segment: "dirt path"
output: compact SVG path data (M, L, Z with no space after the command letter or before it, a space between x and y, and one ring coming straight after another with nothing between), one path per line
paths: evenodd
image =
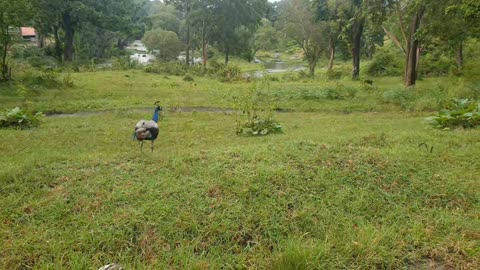
M175 108L169 108L165 110L170 113L191 112L209 112L218 113L231 114L235 111L233 109L229 109L213 107L179 107ZM72 113L59 113L55 112L51 113L46 113L47 117L55 118L74 117L82 117L95 115L99 115L121 111L118 109L113 110L95 111L83 111ZM150 112L153 108L147 108L141 109L138 108L134 109L126 109L122 111L135 112Z

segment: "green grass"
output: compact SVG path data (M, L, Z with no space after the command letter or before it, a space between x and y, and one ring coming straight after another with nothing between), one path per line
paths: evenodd
M35 104L36 109L47 113L60 112L92 111L135 108L144 108L151 105L153 100L160 100L165 107L207 107L230 108L233 102L232 97L241 94L247 89L253 87L253 83L240 82L224 83L203 77L194 77L194 82L187 82L181 77L151 74L140 71L105 71L99 72L71 73L75 88L56 87L48 89L27 87L27 99ZM355 82L345 78L338 82L326 80L321 74L315 79L304 79L292 82L279 79L270 83L269 89L262 92L275 99L277 106L282 109L294 111L339 112L357 112L413 110L432 110L438 107L437 98L450 98L445 94L437 96L439 85L450 85L453 89L460 83L448 78L433 78L418 82L419 101L411 104L389 104L384 102L383 92L394 89L402 89L402 83L400 78L382 78L374 79L374 83L377 88L372 91L365 90L362 81ZM322 92L327 88L335 87L339 83L344 86L356 89L356 95L353 99L332 101L322 98ZM23 100L22 95L16 92L14 87L7 87L2 84L0 92L0 110L22 105Z
M429 263L456 269L479 269L479 245L480 129L441 132L427 127L424 120L428 114L422 104L431 96L421 94L412 101L415 112L403 112L402 104L390 104L383 100L383 92L401 86L401 78L384 78L374 80L378 90L364 91L360 82L340 81L344 86L358 89L354 99L328 100L321 94L338 83L319 79L294 82L270 82L270 88L260 92L263 96L276 98L280 107L293 111L275 115L285 130L283 134L254 138L235 136L235 116L220 112L175 113L166 110L155 152L140 153L139 145L130 138L137 120L150 117L150 112L131 109L148 107L158 98L167 109L178 107L232 107L231 96L243 93L252 83L223 83L198 76L193 83L185 82L179 77L148 74L137 71L109 72L71 74L77 87L66 89L42 89L29 93L31 105L48 112L105 111L100 113L45 118L41 127L28 130L0 129L0 269L95 269L115 261L128 269L392 269L426 268ZM0 91L0 107L7 108L23 103L22 96L12 87ZM435 89L449 79L431 79L420 82L419 92ZM422 142L434 147L432 153L418 146Z

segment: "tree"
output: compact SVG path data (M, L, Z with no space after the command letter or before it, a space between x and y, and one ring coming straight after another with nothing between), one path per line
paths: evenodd
M147 31L142 41L149 50L153 51L158 50L157 54L160 59L167 60L173 60L177 58L182 48L182 44L178 37L176 33L160 29L155 30Z
M200 40L203 62L203 69L205 73L206 69L208 59L207 48L210 41L212 37L215 21L213 10L214 6L214 0L198 0L194 2L193 10L190 18L191 22L194 27L194 31Z
M306 0L293 0L287 12L286 16L285 31L287 35L296 41L299 46L303 49L304 57L308 62L310 76L314 77L316 66L322 54L328 46L328 23L324 22L317 22L316 15L312 9L310 1Z
M416 82L421 53L421 44L422 38L425 42L427 34L431 36L432 32L425 31L429 28L425 24L427 15L430 15L431 21L437 21L445 24L445 15L446 1L442 0L435 1L431 0L420 0L416 1L402 0L396 0L391 2L390 7L390 14L394 15L397 20L396 25L400 34L400 38L392 31L384 27L385 32L401 50L405 54L404 83L405 87L415 86ZM435 13L435 10L440 11Z
M215 25L214 31L212 38L223 50L225 54L225 63L228 64L230 55L236 46L238 30L241 26L253 33L263 17L266 5L266 0L232 0L226 1L218 0L214 0L212 14L214 15Z
M266 51L276 49L279 43L279 35L277 31L271 24L269 20L263 19L261 22L260 26L257 30L255 34L254 49L253 58L259 50L264 50Z
M328 69L332 71L336 52L336 48L340 38L340 36L347 23L345 20L342 20L341 15L342 9L346 9L346 1L342 0L315 0L314 4L316 9L316 17L318 21L326 22L328 25L327 31L329 40L329 53L330 55Z
M184 16L186 32L185 40L186 48L186 65L188 66L190 65L190 61L191 39L191 21L190 17L193 5L194 5L195 0L165 0L165 3L168 4L173 5L178 11L182 12L183 16Z
M131 19L136 11L134 0L104 0L100 1L86 0L37 0L32 2L38 13L37 20L38 24L44 23L51 26L55 37L56 43L62 42L63 61L69 62L73 60L75 35L81 29L83 25L87 23L99 28L114 31L122 31L132 25ZM59 29L64 36L60 37ZM50 27L39 27L45 29ZM60 43L56 46L60 47Z
M8 65L8 58L7 58L10 46L11 46L15 38L15 31L10 31L15 28L17 29L29 20L31 16L31 12L30 5L28 0L18 0L14 1L6 0L0 0L0 62L1 75L0 79L5 81L11 79L11 69Z

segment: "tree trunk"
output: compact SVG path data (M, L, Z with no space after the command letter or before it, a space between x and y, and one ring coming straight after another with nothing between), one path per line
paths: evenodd
M206 25L204 20L202 23L202 45L203 69L203 73L207 72L206 71L207 65L207 48L206 31Z
M8 41L5 41L3 44L3 52L1 66L1 71L2 79L6 81L10 79L8 65L6 61L8 50Z
M456 59L457 65L457 66L460 70L462 68L464 63L463 52L463 41L462 41L459 46L457 53Z
M418 30L425 11L425 7L421 6L417 11L413 18L412 17L412 22L410 27L410 31L407 44L405 69L404 82L405 86L408 87L412 86L416 84L417 76L417 66L419 59L419 40L415 36Z
M74 41L74 37L75 31L72 24L72 20L70 14L66 12L63 16L63 26L65 34L64 60L66 62L71 62L73 59L74 47L73 45Z
M58 61L61 62L62 62L62 48L60 39L58 33L59 28L58 26L54 26L53 29L55 44L55 55Z
M329 63L328 70L333 70L334 61L336 50L335 46L335 42L334 42L333 38L331 38L330 43L330 58Z
M315 71L316 63L309 63L309 74L311 78L312 76L312 79L315 75Z
M360 65L361 43L361 39L363 32L365 20L363 19L357 23L352 27L354 27L353 46L352 50L353 66L352 77L353 79L357 79L359 78L360 70Z
M225 53L225 64L228 65L229 59L229 48L227 45Z
M186 52L186 62L187 68L190 64L190 26L187 21L187 25L186 42L186 47L187 45Z
M44 40L44 35L38 32L36 32L36 44L37 48L44 48L44 44L45 44Z
M6 62L8 50L9 41L10 37L8 31L8 25L5 25L5 28L1 28L1 32L3 44L2 45L3 47L1 63L0 69L1 67L1 79L6 81L9 80L9 75L7 62ZM0 18L4 18L3 17L4 12L0 13L1 17Z

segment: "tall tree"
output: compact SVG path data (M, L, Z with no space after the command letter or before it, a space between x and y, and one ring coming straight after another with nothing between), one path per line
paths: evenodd
M404 83L405 87L414 86L416 83L421 54L421 42L427 40L426 35L432 35L432 31L428 32L426 22L431 22L436 21L445 24L445 15L446 1L442 0L419 0L415 1L405 0L393 0L390 4L390 12L397 21L394 25L399 29L391 30L384 26L385 33L389 36L405 55L404 78ZM430 16L429 20L426 20L427 16ZM395 32L400 33L395 35Z
M37 18L38 23L44 22L52 25L56 38L56 42L60 42L58 28L62 28L63 38L63 57L64 61L69 62L73 60L75 35L81 28L84 23L88 23L97 27L114 31L121 31L131 24L132 12L135 11L135 3L131 0L37 0L32 2L39 14L42 18Z
M214 0L213 11L215 22L215 26L213 38L223 50L225 54L225 63L228 64L230 55L236 44L237 40L237 31L241 26L253 32L260 22L264 15L266 4L266 0L228 0L230 1Z
M285 25L285 30L288 36L295 40L302 49L304 54L304 58L308 61L310 76L314 77L316 66L321 56L325 51L328 46L328 23L324 21L318 21L311 2L307 0L292 0L286 14L284 14L286 22Z
M182 12L185 22L186 34L185 38L186 50L186 66L190 65L190 61L191 39L191 20L192 22L191 15L192 9L194 5L196 0L165 0L165 3L175 6L175 8L181 12Z
M203 69L205 73L206 69L208 58L207 50L209 42L211 40L215 22L214 15L214 0L198 0L194 3L193 10L191 16L191 21L194 28L195 34L199 37L201 45L202 56L203 62Z
M20 27L30 19L32 14L30 4L28 0L18 0L14 1L6 0L0 0L0 58L1 80L11 80L11 70L8 65L8 58L7 58L10 47L16 37L20 37L20 33L16 33Z

